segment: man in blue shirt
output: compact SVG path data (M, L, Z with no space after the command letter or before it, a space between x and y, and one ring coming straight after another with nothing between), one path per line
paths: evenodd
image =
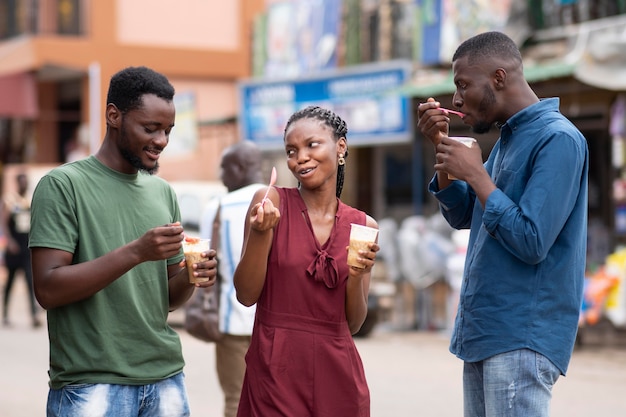
M434 144L436 152L435 174L428 189L439 201L442 214L453 228L471 230L459 305L450 347L451 352L464 360L464 408L466 417L493 416L528 417L549 416L552 387L560 375L565 375L574 345L581 303L586 256L588 150L585 138L559 111L559 98L540 100L524 78L521 54L513 41L501 32L487 32L468 39L458 47L453 57L454 80L456 88L452 104L464 114L463 120L476 134L485 133L495 124L500 130L500 137L484 165L478 143L468 147L448 137L449 120L447 112L432 98L418 107L420 132Z

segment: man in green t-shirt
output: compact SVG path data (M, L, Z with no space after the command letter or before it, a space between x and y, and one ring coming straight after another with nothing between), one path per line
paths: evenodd
M182 254L183 229L180 224L180 212L173 189L161 178L151 175L157 171L159 156L166 146L175 120L174 89L165 76L144 67L129 67L111 77L105 114L107 129L101 146L95 155L59 167L49 172L38 184L33 195L30 240L35 294L39 302L47 311L50 348L50 387L46 416L86 415L165 416L189 416L189 407L182 372L184 364L178 335L167 323L168 312L182 306L192 293L194 285L190 284ZM205 252L206 260L195 265L195 275L211 279L196 286L208 287L214 284L216 273L215 250Z

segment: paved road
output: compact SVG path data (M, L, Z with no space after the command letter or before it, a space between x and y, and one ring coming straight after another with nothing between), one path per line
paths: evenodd
M379 326L370 337L356 341L364 363L371 393L372 417L418 416L423 417L462 417L461 362L447 352L448 336L431 332L394 332L387 326ZM48 349L46 329L31 329L25 304L20 301L25 298L21 289L16 294L11 310L15 322L12 328L0 328L0 417L33 417L45 415ZM560 379L554 390L552 417L626 417L626 346L607 348L597 343L575 351L567 378ZM193 416L220 417L222 401L214 370L214 346L195 340L181 330L181 336L187 363L185 370Z

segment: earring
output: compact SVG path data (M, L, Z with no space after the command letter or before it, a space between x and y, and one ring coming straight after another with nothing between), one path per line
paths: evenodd
M341 166L345 165L345 160L343 154L339 154L338 165Z

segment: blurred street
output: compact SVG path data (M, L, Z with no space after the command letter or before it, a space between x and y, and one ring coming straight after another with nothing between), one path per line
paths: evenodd
M369 337L355 339L365 366L370 388L373 417L422 416L431 417L462 417L461 362L448 352L448 336L438 332L393 331L390 324L384 323L377 326ZM27 309L25 286L21 279L16 282L10 312L13 324L10 328L0 328L0 417L33 417L45 415L47 388L47 365L48 357L47 334L46 328L32 329ZM620 342L610 347L604 346L599 339L594 343L588 338L590 343L576 350L567 377L559 380L554 390L552 417L623 417L626 413L626 346ZM214 370L214 346L192 338L179 328L187 364L185 371L193 416L221 417L222 398Z

